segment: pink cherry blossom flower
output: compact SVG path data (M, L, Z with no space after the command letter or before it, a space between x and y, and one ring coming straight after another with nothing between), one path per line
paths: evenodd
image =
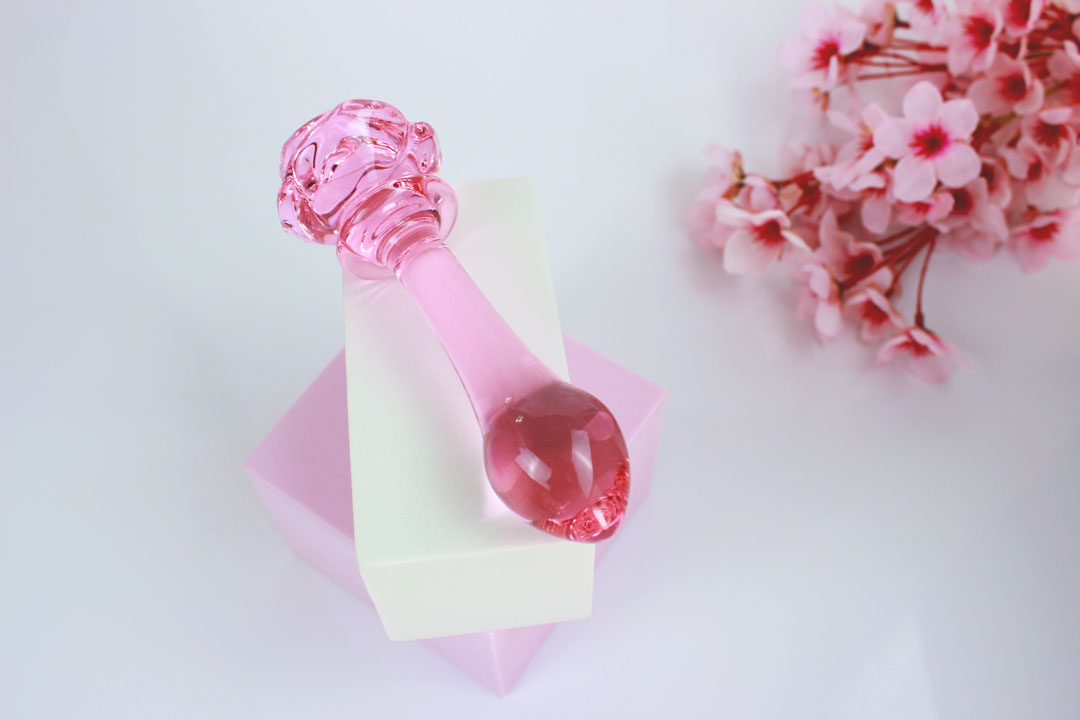
M1013 111L1020 115L1028 115L1038 112L1043 106L1045 93L1043 83L1034 76L1028 64L1002 54L997 56L987 75L973 82L968 90L967 96L975 103L976 109L981 113L999 114Z
M955 200L953 195L948 188L938 188L925 200L909 203L896 203L895 219L902 225L913 227L924 224L934 224L947 217L952 211Z
M836 156L836 147L830 143L823 142L821 143L805 143L796 148L786 145L779 149L781 171L787 175L796 175L813 171L818 167L831 164Z
M1003 209L991 200L987 181L982 177L978 177L966 186L947 190L953 199L950 212L945 218L930 222L943 232L950 231L961 225L972 225L1003 242L1008 236L1008 227Z
M1036 114L1024 118L1021 123L1022 134L1032 141L1050 167L1063 166L1076 146L1076 132L1070 123L1073 113L1072 107L1062 106L1042 110Z
M740 153L718 145L710 142L702 151L712 164L706 174L705 180L706 184L714 184L726 189L739 182L744 175L742 157Z
M977 262L988 260L1010 235L1004 211L990 199L987 181L981 176L963 188L952 189L950 193L954 200L952 210L948 216L936 222L935 226L944 233L945 244L966 259Z
M861 203L859 207L860 217L863 227L872 233L879 235L885 233L892 221L893 205L895 201L888 189L889 182L887 170L879 170L866 175L852 183L849 189L858 192L861 197Z
M725 242L723 264L726 271L732 274L760 275L781 255L786 245L791 245L808 250L805 241L791 230L791 221L787 214L778 209L752 213L726 201L721 201L717 208L717 218L719 222L731 226L732 231Z
M1080 146L1076 146L1071 150L1062 170L1061 179L1067 184L1073 187L1080 187Z
M959 15L953 17L949 23L947 63L950 72L956 76L969 70L984 71L990 67L998 52L1000 37L1004 26L1001 12L997 4L984 0L958 0Z
M1034 272L1042 269L1051 256L1062 260L1080 260L1080 213L1075 208L1068 211L1061 210L1045 214L1028 223L1018 226L1013 233L1011 244L1018 263L1025 272Z
M1028 203L1042 210L1052 211L1062 207L1075 205L1080 198L1080 190L1066 183L1060 173L1054 173L1036 144L1029 138L1022 136L1015 148L1005 148L999 151L1011 176L1021 181L1024 197Z
M716 207L723 195L714 188L703 188L698 194L696 201L688 213L689 233L692 241L703 247L722 248L731 231L730 227L716 221Z
M1047 67L1053 80L1064 82L1062 96L1072 105L1080 104L1080 50L1075 42L1070 40L1063 43L1063 49L1055 50L1047 63Z
M1080 105L1080 54L1077 50L1077 46L1071 42L1065 42L1067 53L1057 54L1050 61L1051 72L1054 73L1055 60L1059 60L1058 66L1065 65L1066 76L1063 95L1068 98L1072 105ZM1075 187L1080 187L1080 148L1074 147L1067 158L1061 179Z
M904 119L890 118L879 125L874 134L875 145L889 157L898 159L893 175L893 194L899 201L916 202L928 198L938 181L949 187L962 187L978 175L981 165L977 154L968 142L978 122L978 114L970 100L951 100L943 103L939 89L927 81L920 81L907 92L903 101Z
M859 18L867 27L865 40L879 46L886 46L892 43L893 35L897 25L897 17L896 0L864 0Z
M781 164L784 172L793 177L793 181L777 193L781 208L790 213L798 208L802 210L802 218L815 223L829 205L842 204L839 197L826 198L815 178L817 169L831 164L836 156L836 149L832 144L822 143L817 145L805 144L799 152L787 147L781 148Z
M800 269L803 282L797 313L801 320L813 316L815 333L820 341L827 342L837 338L842 328L842 316L839 289L835 280L829 270L819 262L809 262Z
M947 17L943 4L938 0L912 0L909 22L918 35L924 38L931 44L937 44L943 41L946 31L945 21Z
M806 7L802 15L802 34L789 39L781 48L780 59L782 64L797 73L798 77L793 84L800 87L813 87L828 91L834 88L846 80L847 68L844 58L860 48L863 44L866 33L866 25L846 9L838 7L835 14L819 3L812 3Z
M841 282L864 277L879 266L883 258L882 249L877 244L858 241L855 236L840 229L837 217L833 209L828 209L823 216L819 228L819 255L822 263L836 279Z
M1006 32L1014 37L1020 37L1028 34L1034 27L1046 4L1046 0L1004 0L1003 11Z
M1004 148L1001 152L1001 156L1010 175L1015 178L1029 183L1041 180L1048 171L1047 164L1035 143L1030 138L1022 137L1014 148Z
M991 202L1004 209L1008 208L1012 202L1012 182L1002 160L998 158L984 158L979 176L986 180L988 185L988 195Z
M952 250L969 262L986 262L994 256L1002 244L994 237L970 225L960 225L943 237L943 246Z
M781 200L774 186L761 176L749 174L743 177L742 185L735 198L735 204L752 212L758 212L769 210L781 209Z
M865 342L878 342L891 333L905 327L906 323L880 288L873 285L868 285L846 296L844 302L844 312L859 325L858 337Z
M876 365L883 366L899 356L904 359L909 370L916 378L928 383L941 383L950 377L956 364L971 369L966 360L955 346L939 338L936 334L917 326L912 326L899 333L883 345L878 353Z
M711 143L703 152L713 162L706 173L704 183L689 213L690 235L694 242L705 247L721 248L731 231L730 226L718 223L716 217L716 209L719 202L742 178L742 159L739 153L731 151Z
M1050 72L1051 77L1058 80L1067 79L1080 68L1080 48L1074 40L1065 40L1060 49L1054 50L1047 64L1047 68Z
M854 136L837 151L835 163L829 164L820 164L814 171L816 176L820 181L829 183L834 189L841 190L849 187L855 182L876 169L885 159L885 154L874 145L873 135L875 130L880 124L888 119L888 115L877 104L870 104L860 110L858 123L845 114L837 111L829 111L828 116L833 125Z

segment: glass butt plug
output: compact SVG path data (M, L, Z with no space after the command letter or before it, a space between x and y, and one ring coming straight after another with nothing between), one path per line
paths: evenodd
M612 536L623 518L629 493L629 462L626 444L614 416L596 397L563 381L533 354L495 310L443 242L456 220L456 199L451 187L436 175L440 162L439 143L430 124L409 121L394 107L374 100L349 100L315 118L296 131L283 146L278 207L283 228L307 241L336 246L340 263L352 275L369 280L396 276L421 310L448 355L468 395L482 433L485 470L493 490L511 510L544 531L573 541L592 542Z

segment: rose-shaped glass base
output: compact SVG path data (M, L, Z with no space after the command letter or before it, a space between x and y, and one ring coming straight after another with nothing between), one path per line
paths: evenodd
M566 383L555 381L509 404L492 418L484 437L484 451L486 470L492 487L509 508L545 531L576 541L596 541L609 536L616 530L624 515L629 488L629 464L627 448L620 430L609 410L595 397Z

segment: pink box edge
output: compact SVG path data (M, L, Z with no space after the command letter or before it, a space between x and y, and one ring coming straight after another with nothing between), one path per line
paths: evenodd
M294 553L346 590L372 606L355 561L351 513L351 482L349 476L344 351L331 361L251 453L244 466L259 497ZM633 481L627 516L632 515L649 491L666 394L661 388L576 341L564 336L571 380L603 400L619 420L629 443ZM497 694L504 695L512 689L555 625L549 624L422 640L425 645ZM597 545L597 561L605 554L614 538ZM318 487L308 479L314 475L325 479ZM306 493L314 493L313 497L297 498Z

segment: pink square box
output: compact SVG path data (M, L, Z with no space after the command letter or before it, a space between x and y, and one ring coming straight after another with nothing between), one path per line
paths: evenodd
M297 555L371 606L355 557L348 441L344 352L338 354L252 453L244 466L273 520ZM563 337L571 381L601 399L617 417L629 445L632 475L628 514L632 514L648 492L660 430L665 393L661 389L572 339ZM508 693L554 626L550 624L430 639L420 641L498 694ZM597 546L598 560L619 534Z

